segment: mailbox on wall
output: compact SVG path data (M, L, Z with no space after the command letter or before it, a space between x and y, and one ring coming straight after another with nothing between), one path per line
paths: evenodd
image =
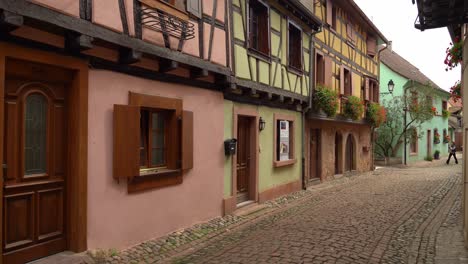
M236 153L236 147L237 139L233 139L235 138L231 139L228 139L224 141L224 145L225 153L226 156L233 155Z

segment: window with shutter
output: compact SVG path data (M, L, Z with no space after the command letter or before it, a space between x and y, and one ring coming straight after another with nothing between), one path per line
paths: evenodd
M248 25L248 47L264 55L269 56L270 54L270 46L269 41L270 37L269 22L269 8L266 4L261 1L257 0L249 0Z
M323 55L319 53L316 53L316 65L315 69L316 85L325 85L325 60Z
M302 71L302 31L300 28L290 21L289 23L288 40L288 54L289 66L298 71Z
M193 112L182 111L182 100L148 95L130 93L130 105L114 105L114 175L115 179L128 179L128 192L133 192L173 185L182 183L182 178L184 171L193 168Z
M349 96L352 95L352 75L350 70L345 68L344 67L343 76L344 90L344 94L345 96Z
M199 18L203 18L202 17L201 0L187 0L186 6L187 4L186 11Z
M367 53L369 56L373 58L376 54L376 50L377 42L375 38L368 36L367 41Z
M326 3L326 20L328 25L332 25L333 24L332 15L333 5L331 0L327 0Z

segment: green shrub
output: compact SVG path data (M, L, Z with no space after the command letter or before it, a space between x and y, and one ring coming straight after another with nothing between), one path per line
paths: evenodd
M432 161L433 159L433 157L431 156L426 156L424 159L427 161Z
M383 123L386 121L386 109L378 103L372 103L369 104L367 109L366 116L367 121L374 127L378 127Z
M354 120L360 120L364 111L364 103L359 97L353 96L349 96L344 106L344 113L343 113L345 117L350 118Z
M319 85L316 90L314 94L314 102L315 106L319 108L325 112L328 117L333 117L336 115L338 108L338 96L337 92L331 89L324 86Z
M442 114L443 118L448 118L450 114L448 110L442 110Z

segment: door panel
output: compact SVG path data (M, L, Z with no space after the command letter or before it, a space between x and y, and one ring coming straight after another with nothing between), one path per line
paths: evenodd
M4 223L8 228L4 229L5 233L4 239L5 249L14 249L22 246L26 246L32 243L34 239L34 192L29 192L27 193L20 193L13 195L8 195L4 197L4 204L5 208Z
M67 127L66 122L66 90L67 84L60 81L65 77L60 70L54 71L52 67L11 60L7 62L7 73L5 95L5 125L4 152L6 168L4 176L3 195L4 204L3 219L3 263L22 263L46 256L65 250L67 246L67 241L65 220L66 210L65 206L66 188ZM16 68L18 72L12 72Z
M318 179L319 177L319 168L320 148L320 130L318 129L313 129L311 130L310 139L310 179Z
M238 119L238 136L237 141L238 146L237 153L237 202L240 203L248 200L249 196L248 189L249 191L250 167L250 150L250 119L246 117L241 117L241 115Z

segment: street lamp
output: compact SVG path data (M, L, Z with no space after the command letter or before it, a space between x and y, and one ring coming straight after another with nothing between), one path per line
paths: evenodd
M390 79L390 81L388 83L388 90L390 94L392 94L394 89L394 83L392 79Z
M390 80L387 85L388 91L389 92L379 92L382 94L389 94L393 95L393 93L395 85L393 81L393 80L390 79Z

